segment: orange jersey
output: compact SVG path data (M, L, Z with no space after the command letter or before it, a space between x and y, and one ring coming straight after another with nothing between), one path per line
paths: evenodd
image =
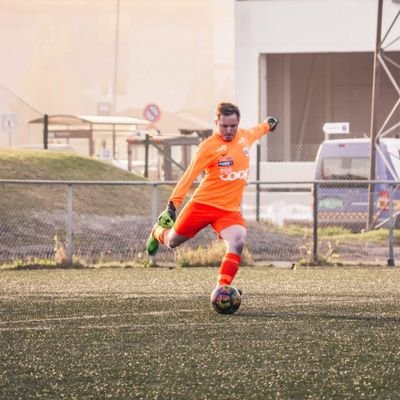
M269 131L269 125L266 123L262 123L251 129L238 129L235 138L230 142L224 141L217 131L215 133L200 144L190 164L177 184L169 200L177 207L183 202L186 195L196 178L204 171L204 174L199 185L193 194L191 200L193 202L201 203L226 210L236 211L240 210L240 204L242 199L244 188L248 179L250 166L249 157L251 145Z

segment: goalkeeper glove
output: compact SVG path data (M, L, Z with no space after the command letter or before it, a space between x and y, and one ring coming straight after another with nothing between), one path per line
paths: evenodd
M168 204L167 208L158 216L158 223L161 227L166 228L172 228L176 219L176 209L172 201L171 200Z
M279 122L280 121L276 118L271 116L269 117L267 117L266 121L269 125L270 126L270 130L271 132L274 131L277 126Z

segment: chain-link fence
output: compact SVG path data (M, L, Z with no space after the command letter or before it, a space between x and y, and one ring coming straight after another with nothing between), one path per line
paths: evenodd
M146 240L159 212L165 207L173 182L104 182L0 180L0 211L1 215L0 236L0 260L2 264L19 262L52 260L60 262L75 261L85 264L114 262L131 263L142 263L148 260L145 250ZM246 250L255 262L270 263L282 262L297 263L349 263L393 265L400 255L399 238L397 229L400 198L396 190L398 182L371 182L371 187L379 189L370 192L368 182L315 182L249 182L245 192L242 208L243 213L248 222L248 230ZM211 228L207 228L194 238L185 243L180 249L185 250L207 251L218 240ZM160 264L177 263L176 252L161 246L155 261ZM372 216L369 209L369 198L372 198ZM382 190L384 184L387 192Z

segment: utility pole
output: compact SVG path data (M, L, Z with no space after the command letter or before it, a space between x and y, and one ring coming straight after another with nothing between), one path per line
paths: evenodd
M117 105L118 79L118 72L119 50L119 42L120 20L120 0L116 0L116 20L115 27L114 50L114 69L113 73L112 92L113 99L112 100L112 115L116 115Z
M374 181L375 177L376 149L377 131L377 120L376 122L378 104L376 100L379 98L380 72L380 66L378 57L381 51L381 41L382 19L383 0L378 0L377 25L375 50L374 55L373 73L372 92L371 118L370 129L370 170L369 179ZM372 228L374 212L374 185L370 183L368 193L368 211L367 230Z

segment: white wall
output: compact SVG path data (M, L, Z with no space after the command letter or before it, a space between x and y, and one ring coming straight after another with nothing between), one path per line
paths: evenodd
M260 180L268 182L282 182L287 181L296 182L313 181L315 178L315 162L266 162L262 161L260 164ZM252 163L251 165L250 172L249 181L256 181L256 164Z
M312 196L310 191L298 192L294 191L290 192L268 192L262 191L260 194L260 214L261 218L270 220L281 225L289 220L305 221L312 222ZM314 180L315 170L315 162L260 162L260 180L266 182L309 182ZM247 219L252 220L256 218L256 185L248 185L245 191L242 204L242 211ZM291 187L296 188L307 188L311 189L312 184L277 184L275 189L279 189ZM251 164L250 182L256 180L256 164ZM273 185L268 185L269 189L273 189Z
M270 0L268 1L236 1L235 6L235 25L236 33L235 52L235 81L236 99L242 110L242 125L250 126L257 122L259 117L258 93L259 89L258 80L258 59L260 54L283 53L328 52L348 52L373 51L375 46L378 0ZM400 4L396 4L389 0L384 0L382 23L382 34L386 32L400 8ZM400 29L398 20L396 25L387 39L387 43L397 37ZM389 48L395 50L400 50L400 41Z

